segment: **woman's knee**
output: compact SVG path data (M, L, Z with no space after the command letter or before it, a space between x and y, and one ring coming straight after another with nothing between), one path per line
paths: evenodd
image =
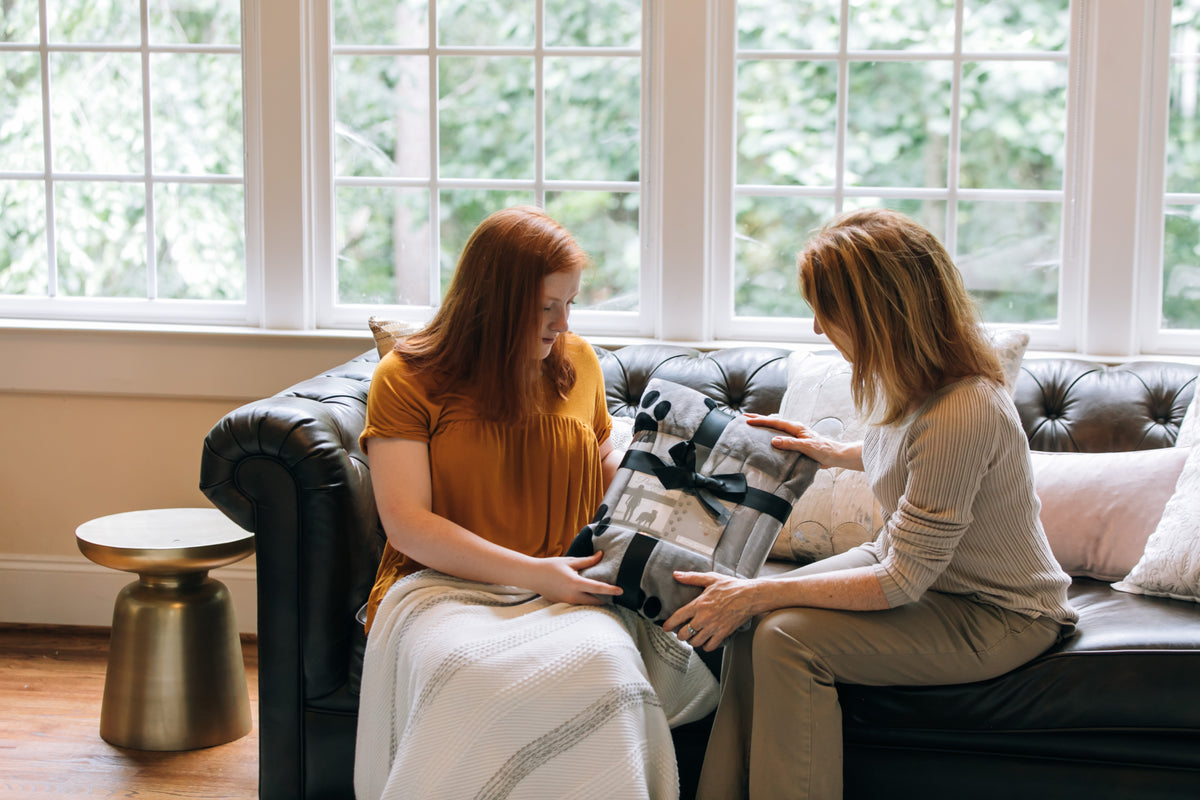
M834 642L829 642L829 634L836 632L838 614L819 608L783 608L760 616L754 629L754 661L756 674L761 674L763 670L783 666L819 680L833 680L832 670L822 657L824 651L838 648Z

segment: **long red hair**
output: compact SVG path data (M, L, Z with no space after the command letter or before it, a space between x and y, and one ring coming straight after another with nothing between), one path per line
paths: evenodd
M540 339L543 280L549 274L585 268L589 259L572 235L540 208L517 205L491 214L474 230L461 255L451 283L441 305L431 322L418 333L397 343L396 349L413 368L431 376L439 389L472 396L482 414L496 420L516 421L539 409L542 397L542 376L559 396L565 397L575 383L575 369L565 354L566 341L560 335L538 370L537 353Z

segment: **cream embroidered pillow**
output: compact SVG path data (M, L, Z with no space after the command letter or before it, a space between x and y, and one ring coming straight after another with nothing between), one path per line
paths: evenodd
M829 467L818 471L809 490L798 500L778 536L770 554L770 558L807 563L838 554L874 539L883 524L882 512L862 472ZM835 351L796 351L789 356L787 388L781 402L779 416L808 425L821 435L842 441L862 441L867 424L857 416L850 392L851 366ZM1014 390L1029 336L1023 331L1001 330L991 334L1010 395Z
M1173 494L1168 501L1156 528L1147 541L1141 558L1122 581L1113 584L1113 588L1130 593L1167 597L1200 603L1200 454L1200 447L1192 446L1189 450Z
M1186 410L1180 426L1175 444L1178 447L1190 447L1196 445L1200 432L1200 391L1196 391Z

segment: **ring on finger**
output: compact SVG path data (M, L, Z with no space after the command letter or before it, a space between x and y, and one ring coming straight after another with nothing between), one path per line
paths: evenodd
M689 624L687 627L688 634L688 638L694 637L699 631L693 627Z

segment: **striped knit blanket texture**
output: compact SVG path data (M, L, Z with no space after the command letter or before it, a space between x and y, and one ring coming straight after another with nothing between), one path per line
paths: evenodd
M586 606L552 603L523 589L470 582L425 569L396 582L380 605L367 643L358 724L354 782L357 799L531 800L677 798L678 776L670 728L704 717L717 705L718 683L690 647L630 610L614 606Z

